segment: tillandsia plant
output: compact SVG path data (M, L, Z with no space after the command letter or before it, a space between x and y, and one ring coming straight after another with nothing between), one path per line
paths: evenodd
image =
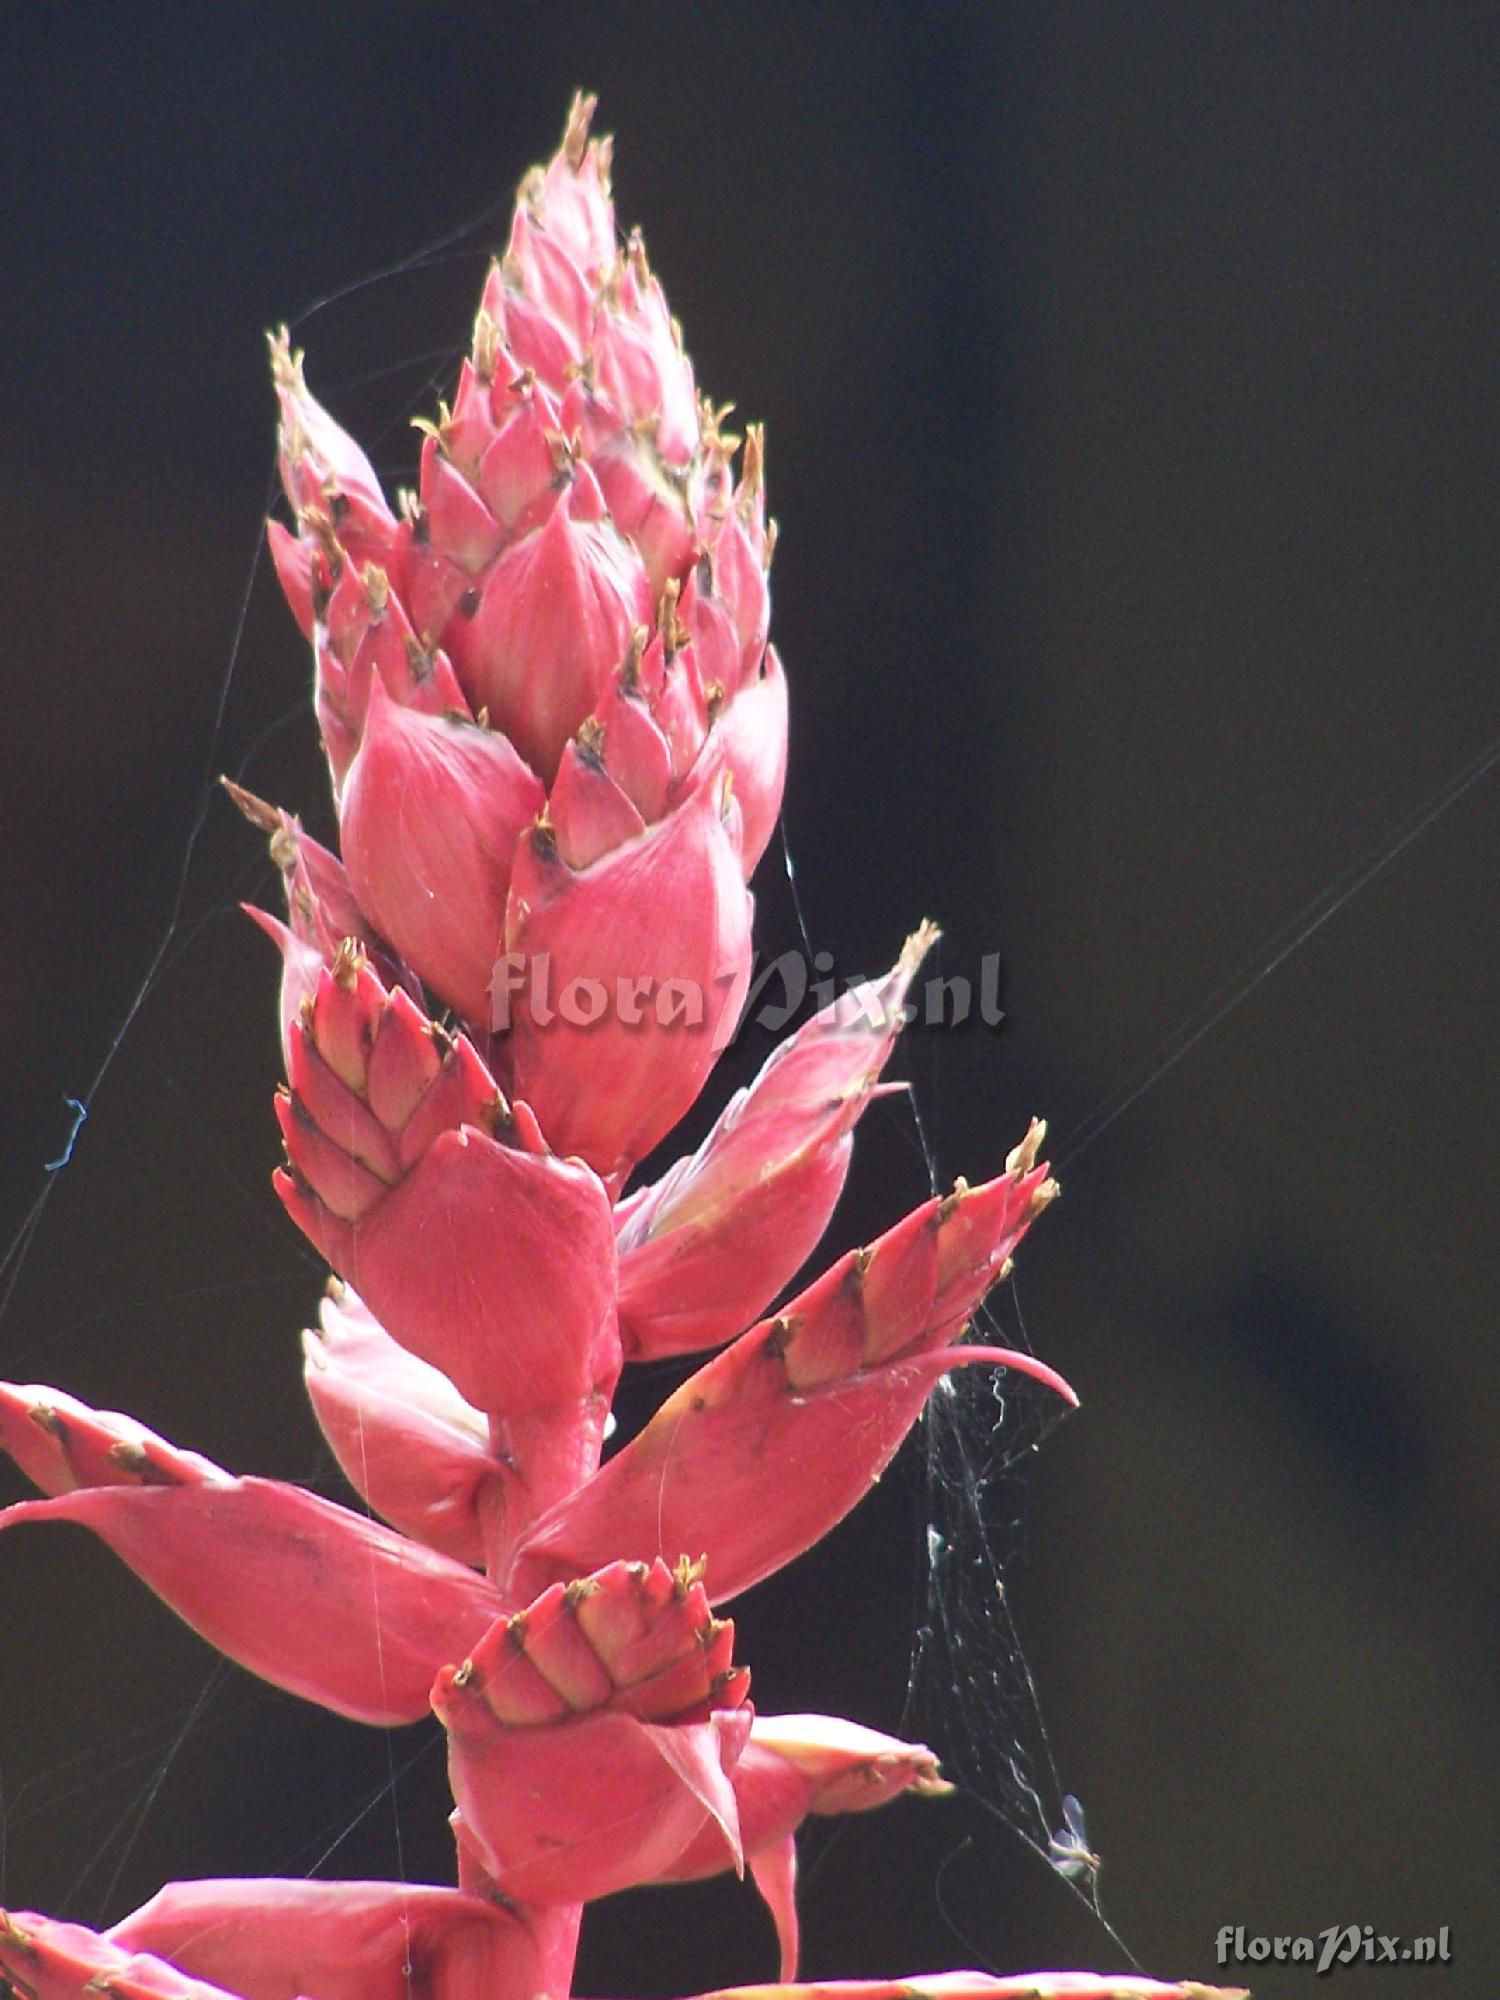
M722 1605L824 1536L881 1474L948 1370L1018 1370L1073 1400L1050 1368L974 1336L970 1319L1053 1194L1035 1122L992 1181L931 1199L762 1319L814 1249L845 1181L854 1127L880 1084L932 926L920 927L885 978L856 985L780 1045L691 1155L629 1193L629 1175L699 1097L740 1010L751 967L751 878L780 812L788 725L782 668L767 644L769 555L760 434L736 441L703 397L639 237L617 239L605 142L589 137L592 99L575 101L558 155L523 181L506 256L491 271L455 394L425 431L417 491L392 510L364 454L313 399L285 337L272 342L281 474L294 525L269 527L277 574L315 654L315 701L339 822L337 857L288 814L236 790L284 875L286 918L255 913L282 951L281 1201L335 1272L304 1371L315 1417L364 1510L220 1467L49 1387L0 1388L0 1441L45 1496L10 1507L0 1524L63 1519L92 1529L204 1638L271 1684L380 1729L436 1715L448 1737L455 1885L260 1879L177 1882L105 1933L26 1913L0 1916L0 1976L23 2000L382 2000L566 2000L586 1903L641 1886L748 1872L775 1918L784 1984L752 1993L1206 1999L1211 1988L1104 1974L944 1975L799 1987L795 1838L801 1821L947 1790L931 1751L833 1716L756 1714ZM612 1400L626 1364L713 1353L606 1462Z

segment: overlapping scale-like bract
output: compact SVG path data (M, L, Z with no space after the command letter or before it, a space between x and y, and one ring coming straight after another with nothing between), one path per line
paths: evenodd
M524 182L508 249L491 272L453 400L427 425L415 495L404 515L392 509L365 454L313 397L284 335L271 349L281 415L280 474L296 527L271 534L277 574L316 654L316 707L332 771L350 880L372 926L473 1032L499 1030L498 1073L550 1113L549 1137L617 1180L668 1131L702 1088L742 998L749 967L749 904L742 888L773 831L785 775L787 712L781 667L767 649L770 534L765 517L762 435L752 429L737 478L734 439L698 395L681 339L638 236L619 244L609 190L607 147L589 137L590 101L578 100L557 159ZM570 988L605 993L603 1016L580 1024L557 999ZM513 989L494 984L500 959L542 968ZM642 1025L616 995L643 989L649 1002Z

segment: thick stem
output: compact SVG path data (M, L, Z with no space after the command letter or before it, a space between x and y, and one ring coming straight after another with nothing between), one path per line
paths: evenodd
M537 1908L523 1906L524 1915L536 1938L541 1952L543 1980L542 1993L553 1996L571 1995L581 1920L585 1906L580 1903Z
M550 1506L574 1492L598 1470L614 1385L610 1380L574 1405L491 1420L491 1446L512 1471L499 1505L481 1507L487 1575L502 1586L508 1576L518 1542L531 1523ZM583 1904L516 1906L536 1939L541 1958L542 1992L555 1996L571 1994ZM478 1861L465 1836L460 1815L454 1814L454 1830L457 1847L459 1886L473 1893L506 1900L504 1892Z
M528 1927L539 1952L540 1994L559 1997L571 1994L583 1903L541 1906L520 1904L508 1898L478 1860L466 1836L460 1816L456 1812L451 1816L457 1851L458 1886L462 1891L504 1904Z
M599 1469L610 1398L607 1391L598 1388L575 1404L491 1419L491 1447L510 1469L503 1507L485 1511L483 1518L487 1575L502 1588L509 1576L517 1544L531 1524L551 1506L578 1490Z

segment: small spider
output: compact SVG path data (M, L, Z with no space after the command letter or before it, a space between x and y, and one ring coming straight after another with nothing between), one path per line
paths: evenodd
M1050 1864L1066 1879L1075 1883L1087 1877L1091 1882L1096 1879L1101 1867L1101 1857L1089 1849L1084 1808L1074 1795L1065 1795L1062 1800L1063 1826L1049 1838L1047 1854Z

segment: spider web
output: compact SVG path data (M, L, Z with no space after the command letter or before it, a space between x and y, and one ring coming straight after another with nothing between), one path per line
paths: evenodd
M1025 1574L1026 1478L1047 1436L1063 1418L1055 1399L1029 1378L974 1367L941 1378L917 1428L924 1520L904 1727L937 1747L946 1773L981 1813L1009 1830L1078 1896L1118 1948L1140 1969L1100 1899L1103 1857L1090 1840L1084 1806L1064 1782L1011 1597L1011 1580ZM1343 910L1500 765L1500 739L1492 739L1346 865L1151 1048L1061 1142L1046 1146L1060 1172L1081 1159ZM973 1338L1032 1353L1016 1276L1010 1275L976 1318ZM909 1084L904 1106L931 1192L941 1193L948 1182L923 1109L935 1092ZM987 1962L943 1898L943 1876L974 1844L970 1837L950 1854L935 1885L948 1928L977 1962ZM797 889L796 866L783 824L783 861L805 950L813 957L813 943Z
M916 1429L923 1525L903 1730L933 1743L946 1777L976 1806L1058 1871L1124 1953L1134 1959L1105 1914L1100 1900L1098 1858L1070 1837L1070 1821L1082 1825L1082 1807L1063 1786L1037 1687L1010 1602L1009 1580L1021 1565L1028 1466L1062 1416L1057 1397L1033 1380L1002 1369L959 1369L939 1379ZM967 1340L1033 1352L1012 1272L975 1316ZM912 1080L900 1100L930 1193L940 1194L947 1183L923 1107L932 1090ZM782 859L805 952L816 957L783 819ZM952 1851L935 1887L946 1923L973 1959L985 1959L943 1901L942 1874L974 1844L970 1837Z

